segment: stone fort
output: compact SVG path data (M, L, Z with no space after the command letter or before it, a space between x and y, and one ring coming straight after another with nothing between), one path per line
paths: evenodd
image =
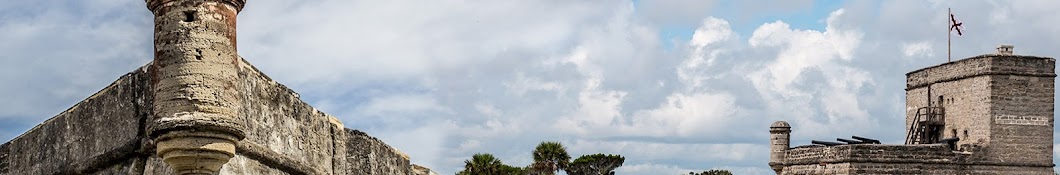
M777 121L770 126L771 155L768 165L778 174L1031 174L1054 175L1053 149L1055 58L1015 55L1011 45L1001 45L996 53L977 56L920 69L906 74L906 138L904 144L882 144L877 140L855 136L850 139L837 138L838 142L822 141L812 141L813 145L790 147L790 134L792 127L784 121Z
M236 17L247 0L146 0L146 6L154 15L154 57L152 62L121 77L111 84L79 103L4 144L0 145L0 174L210 174L282 174L305 175L340 174L436 174L427 168L411 164L407 155L375 138L359 131L346 128L334 117L319 111L300 100L298 94L269 78L236 53Z

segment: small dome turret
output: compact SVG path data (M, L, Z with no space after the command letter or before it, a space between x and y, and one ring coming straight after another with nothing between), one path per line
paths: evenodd
M791 128L791 127L787 122L783 121L776 121L769 127L772 128Z
M787 122L783 121L777 121L772 123L770 127L770 149L771 147L769 166L778 174L782 174L783 167L783 163L785 159L786 152L790 146L790 137L791 127Z

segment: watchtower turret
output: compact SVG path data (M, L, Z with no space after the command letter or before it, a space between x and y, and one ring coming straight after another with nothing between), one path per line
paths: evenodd
M236 16L245 4L245 0L146 0L147 6L153 13L155 23L153 73L153 113L147 133L156 145L155 150L158 156L179 174L215 174L235 153L235 145L244 138L245 122L238 117L242 102L235 81L238 77L240 61L236 51Z
M769 165L777 174L781 174L783 167L782 163L784 160L787 149L790 147L790 138L791 126L787 122L783 121L775 121L770 127L770 156Z

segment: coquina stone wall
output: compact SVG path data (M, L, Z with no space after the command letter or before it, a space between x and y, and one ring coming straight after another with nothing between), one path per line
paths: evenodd
M241 61L243 66L238 75L240 80L236 84L243 104L238 119L246 124L246 138L237 144L236 155L222 167L220 174L412 174L413 167L407 155L375 138L359 131L348 129L333 117L317 110L299 99L298 94L270 79L245 61ZM174 174L173 170L155 154L153 143L145 135L146 124L151 116L151 72L147 65L123 76L109 86L60 114L0 146L0 174Z
M985 157L968 152L952 151L946 144L896 145L866 144L855 144L853 145L823 146L803 146L789 149L787 153L782 174L795 175L828 174L1040 174L1045 175L1053 173L1050 167L1016 166L996 163Z
M785 165L796 165L830 163L853 162L881 162L904 163L948 163L957 159L957 154L953 153L946 145L942 144L906 145L862 144L852 144L850 145L826 146L809 146L792 148L787 151Z
M1021 57L996 57L993 65L997 65L996 70L1000 72L1013 72L1012 74L991 76L991 85L992 89L990 99L993 105L989 108L991 112L992 124L990 130L992 136L989 147L992 158L1007 163L1019 165L1042 166L1051 166L1053 162L1053 126L1055 90L1054 79L1055 75L1054 71L1055 61L1049 58Z
M907 73L907 129L911 124L917 108L930 104L945 107L946 125L942 134L944 138L959 137L959 148L980 148L975 154L983 157L984 161L1016 166L1029 166L1052 167L1053 116L1055 67L1055 60L1051 58L1015 55L986 54L922 69Z
M351 130L347 129L346 133L349 139L346 147L348 155L349 165L351 171L345 174L380 175L407 174L412 174L411 165L408 160L408 155L391 147L374 137L370 136L363 132L356 130Z
M144 68L125 75L90 97L6 143L0 146L0 174L89 174L94 173L107 174L111 172L131 172L142 171L144 160L138 160L143 150L145 121L151 113L150 78Z

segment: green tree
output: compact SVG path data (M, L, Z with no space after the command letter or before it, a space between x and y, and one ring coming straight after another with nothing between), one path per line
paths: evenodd
M530 174L537 174L552 175L566 167L570 160L570 157L563 146L557 142L541 142L532 153L534 162L528 168Z
M689 172L689 175L732 175L732 173L727 170L723 170L711 169L713 170L704 171L701 173Z
M590 155L584 155L579 157L569 164L565 170L568 175L610 175L614 174L613 170L621 166L624 162L624 157L618 155L592 154Z
M500 160L496 158L491 154L478 153L472 156L472 160L465 160L465 169L457 173L457 175L521 175L526 173L520 168L507 165L503 164Z

